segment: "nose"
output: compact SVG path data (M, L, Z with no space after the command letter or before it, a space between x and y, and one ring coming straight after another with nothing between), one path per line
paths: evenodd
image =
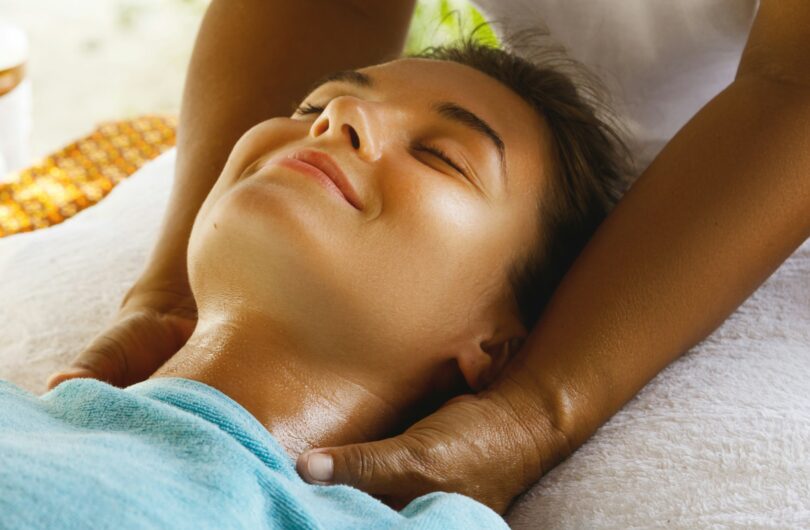
M336 141L349 143L352 149L362 158L369 161L375 159L375 148L371 131L369 110L365 108L365 102L353 96L340 96L331 100L313 123L310 129L310 137L317 138L327 135L335 136Z

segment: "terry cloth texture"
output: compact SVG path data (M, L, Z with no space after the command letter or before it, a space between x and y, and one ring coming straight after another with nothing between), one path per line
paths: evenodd
M7 382L0 382L0 528L6 530L141 529L433 529L484 529L507 528L506 523L488 507L462 495L436 492L417 498L399 512L355 488L341 485L323 486L306 484L296 473L293 462L282 447L248 411L219 391L199 382L178 378L156 378L122 389L91 379L69 380L39 398Z

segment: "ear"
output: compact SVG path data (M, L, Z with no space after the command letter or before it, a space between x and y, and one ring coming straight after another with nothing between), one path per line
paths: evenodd
M520 348L525 340L525 336L512 336L489 343L473 344L468 348L460 352L457 359L459 369L470 388L477 392L487 387L496 379L508 362Z
M495 380L509 361L521 347L529 333L521 321L518 309L510 292L504 299L497 299L483 309L467 340L455 354L458 367L469 388L476 392L485 388Z

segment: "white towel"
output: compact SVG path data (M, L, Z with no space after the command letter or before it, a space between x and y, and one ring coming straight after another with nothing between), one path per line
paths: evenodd
M568 459L551 471L514 504L507 518L513 528L575 529L594 528L810 528L810 243L809 239L748 299L718 329L655 377L644 389Z
M663 371L571 457L554 469L518 500L506 519L515 528L810 528L810 240L790 257L767 282L709 337ZM139 273L155 241L172 184L175 154L171 149L116 186L103 201L48 229L0 238L0 376L37 393L43 392L46 376L72 359L113 317L122 297Z

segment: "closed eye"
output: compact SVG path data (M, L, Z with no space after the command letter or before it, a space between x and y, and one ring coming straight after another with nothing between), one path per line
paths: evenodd
M295 113L303 115L314 114L318 114L322 113L325 109L325 107L316 106L308 103L304 103L295 109Z
M412 148L413 150L427 152L437 157L465 177L467 177L466 173L462 170L458 164L442 150L440 148L420 142L416 142Z

